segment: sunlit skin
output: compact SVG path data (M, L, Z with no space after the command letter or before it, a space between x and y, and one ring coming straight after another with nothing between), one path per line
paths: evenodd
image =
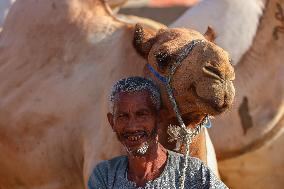
M167 156L167 151L162 145L158 143L157 129L159 121L159 113L155 108L147 91L141 91L139 92L131 93L121 92L116 94L114 104L113 113L107 113L108 120L119 141L125 146L128 152L127 154L128 158L128 173L127 171L128 180L135 182L139 186L145 186L146 183L160 176L166 164ZM149 146L145 154L140 154L136 151L146 144Z

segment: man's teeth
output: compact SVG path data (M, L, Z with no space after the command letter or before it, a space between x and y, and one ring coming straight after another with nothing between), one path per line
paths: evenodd
M136 136L128 136L127 138L132 141L136 141L140 139L141 138L143 137L140 135Z
M135 131L137 132L128 133L124 133L123 135L125 138L126 139L130 141L137 141L146 136L147 136L146 132L142 131Z

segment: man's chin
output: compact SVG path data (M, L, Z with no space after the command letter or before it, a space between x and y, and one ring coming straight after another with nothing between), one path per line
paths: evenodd
M133 148L125 146L128 153L134 156L138 157L142 157L146 155L149 148L149 144L146 142L144 142L144 143L137 148L138 147L134 148Z

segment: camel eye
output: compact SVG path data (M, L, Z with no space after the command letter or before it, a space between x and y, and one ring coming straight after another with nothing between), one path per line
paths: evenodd
M165 70L168 66L168 65L170 62L170 58L169 54L163 51L159 51L159 52L155 54L156 59L158 66L161 70Z

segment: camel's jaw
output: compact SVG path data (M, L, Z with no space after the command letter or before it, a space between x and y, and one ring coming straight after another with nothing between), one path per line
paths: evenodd
M172 104L169 100L168 92L165 85L170 82L179 110L183 114L187 114L194 112L203 115L207 114L212 115L217 115L227 110L232 104L234 97L234 88L232 82L234 79L234 69L230 63L230 58L228 53L213 43L207 40L199 33L191 30L181 29L173 29L161 30L155 35L150 32L146 32L143 27L138 25L135 30L134 45L137 50L143 57L148 58L148 62L151 68L146 69L151 78L156 81L162 89L163 102L166 109L170 112L171 116L175 116L173 109Z
M224 90L222 90L224 85L220 84L219 89L214 89L213 87L209 86L207 87L208 91L205 95L198 93L198 85L197 87L193 85L192 84L191 91L197 102L196 106L200 106L205 107L206 110L207 108L207 114L214 115L218 115L222 113L231 108L235 94L235 90L232 84L231 83L230 89ZM212 88L213 89L211 91L210 88Z
M186 89L176 88L174 90L174 96L176 100L181 114L184 119L190 121L191 120L195 120L196 116L204 115L208 114L214 116L218 115L226 111L231 108L235 94L235 91L232 83L226 84L219 82L214 82L214 84L203 87L205 85L194 84L190 84ZM163 98L164 105L167 106L167 109L172 110L172 105L169 100L168 95L164 92L162 96ZM226 85L226 87L223 86Z
M206 54L205 50L205 57L203 57L202 53L198 52L197 55L191 54L191 57L188 57L174 74L172 79L171 85L173 89L175 97L179 107L181 114L187 114L191 112L194 112L202 115L207 114L215 116L220 114L226 111L232 106L235 94L235 91L233 83L234 77L235 79L234 68L230 64L228 56L222 57L223 52L219 49L217 49L216 52L212 50L216 55Z

